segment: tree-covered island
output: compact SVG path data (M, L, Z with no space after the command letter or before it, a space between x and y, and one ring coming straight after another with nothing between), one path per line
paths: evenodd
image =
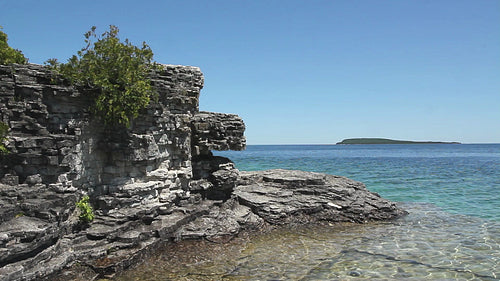
M395 140L383 138L352 138L348 139L345 139L340 142L335 143L338 145L357 144L461 144L458 142L452 142L430 141L415 141L399 140Z

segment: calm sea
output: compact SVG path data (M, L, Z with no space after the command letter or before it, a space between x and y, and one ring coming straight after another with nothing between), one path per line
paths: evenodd
M254 145L249 145L245 151L216 152L216 154L227 157L234 161L238 169L250 171L279 168L303 170L345 176L363 182L371 190L390 200L401 202L420 202L433 204L446 211L500 221L500 144L466 144L458 145L438 144L418 145Z
M235 245L223 246L227 250L205 259L198 257L175 263L180 258L166 251L123 275L117 280L395 280L500 280L500 144L467 144L457 145L438 144L412 145L276 145L248 146L246 151L217 152L216 155L229 157L240 170L261 170L279 168L304 170L346 176L365 183L368 189L398 203L409 212L408 216L394 221L370 223L361 225L348 224L329 227L315 227L282 229L261 235ZM185 252L196 252L195 248Z

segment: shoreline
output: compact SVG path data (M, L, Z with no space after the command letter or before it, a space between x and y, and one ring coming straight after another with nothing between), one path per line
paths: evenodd
M263 235L271 231L317 227L349 227L381 221L392 221L408 214L396 203L382 198L378 195L367 190L363 184L344 177L309 172L281 170L269 170L257 172L240 172L238 183L234 189L232 198L224 202L209 200L199 202L206 206L207 210L199 210L199 215L167 227L170 230L158 230L159 232L168 231L166 235L154 236L145 240L140 240L140 235L129 242L135 244L135 247L111 252L92 259L75 259L69 263L69 267L56 272L43 280L68 280L84 274L86 280L94 280L98 278L112 278L123 273L135 265L144 263L148 258L160 254L162 247L181 247L186 243L193 243L199 245L210 244L231 245L243 237L254 237ZM168 215L155 218L157 222L168 219ZM336 194L343 194L342 199ZM192 253L199 253L199 249Z
M280 225L274 225L267 223L258 229L246 229L235 235L216 239L198 238L192 239L157 241L131 256L123 258L122 263L106 265L105 259L95 260L93 264L87 264L79 262L74 262L60 271L44 277L40 281L64 281L68 280L79 281L97 281L130 280L129 273L142 270L147 271L152 263L160 262L166 265L161 267L162 271L168 271L172 276L165 276L171 280L176 280L180 277L186 277L193 274L189 272L193 267L211 263L215 264L228 263L238 259L242 252L250 247L253 240L258 240L270 235L274 235L278 233L298 233L314 229L320 229L324 231L333 232L366 225L382 223L379 221L371 221L366 223L348 222L339 222L333 223L317 222L295 223ZM219 280L228 273L222 271L219 275L198 273L194 274L201 278L196 280ZM386 223L396 221L402 217L386 220Z
M119 281L161 277L167 280L243 280L247 278L254 280L266 280L272 278L269 271L277 266L275 274L289 277L299 273L314 276L315 268L325 260L336 262L324 264L341 270L331 272L347 277L357 273L366 278L372 274L391 274L384 277L388 280L399 280L408 277L422 277L421 273L428 270L440 274L461 274L464 278L469 275L490 280L494 276L482 271L465 271L456 266L441 266L432 258L421 260L409 254L406 260L401 258L399 250L407 249L415 255L420 251L428 251L440 253L441 240L448 233L437 229L429 233L428 226L452 218L461 222L457 225L451 222L444 227L457 231L464 224L484 225L484 221L480 218L475 219L443 211L435 205L412 203L399 203L410 211L409 216L387 221L375 221L364 224L353 223L317 224L309 224L271 226L258 230L242 232L233 238L225 241L211 241L204 239L167 242L157 247L157 251L109 279ZM469 247L460 243L465 238L457 235L446 247ZM385 263L376 271L369 271L371 262ZM418 249L414 247L415 243L431 243L428 249ZM467 227L463 230L468 237L474 237L474 230ZM355 262L356 267L337 267L350 261ZM404 239L409 231L415 231L414 239ZM387 245L394 240L400 241L401 245ZM391 268L401 268L396 271L402 275L395 276ZM379 236L386 230L393 234L389 236ZM379 240L385 245L384 249L379 248ZM345 239L347 244L337 244ZM494 227L495 223L491 221L490 226ZM328 250L322 251L325 244ZM310 250L314 255L306 254ZM311 280L331 280L329 279L316 279ZM359 243L360 239L366 242Z

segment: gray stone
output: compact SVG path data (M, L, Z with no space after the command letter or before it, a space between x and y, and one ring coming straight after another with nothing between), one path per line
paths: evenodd
M229 114L206 112L201 112L193 116L192 126L193 130L193 147L195 147L194 155L203 154L203 151L212 150L244 150L246 146L246 140L244 136L245 126L243 122L239 116L233 114Z
M42 178L40 174L35 174L37 175L31 175L26 178L25 183L29 185L34 185L40 183L42 183Z
M258 229L264 225L264 220L252 213L251 209L238 203L234 198L233 198L218 206L212 207L207 215L202 216L191 222L184 225L178 229L175 235L177 238L184 239L196 239L205 238L211 240L216 240L221 237L231 237L236 235L244 229Z
M292 222L303 223L318 221L341 222L356 222L361 223L371 220L375 220L396 218L405 214L396 204L382 198L377 194L368 191L362 183L343 177L317 173L285 170L271 170L255 172L241 172L240 184L234 189L234 193L242 204L249 207L257 214L271 224L280 224Z
M4 184L14 186L19 184L19 177L11 174L6 174L1 180L0 182Z

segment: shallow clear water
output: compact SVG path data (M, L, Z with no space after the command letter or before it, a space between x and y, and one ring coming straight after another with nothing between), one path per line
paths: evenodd
M245 152L224 152L216 154L230 157L240 170L258 170L274 168L299 169L347 176L365 183L369 189L395 201L402 201L401 206L409 211L409 215L395 221L370 223L361 225L351 224L308 227L291 227L244 239L238 238L228 244L211 244L207 242L184 242L166 249L136 268L118 276L118 280L395 280L500 280L500 145L358 145L352 146L250 146Z
M218 244L205 242L185 241L173 247L161 250L159 254L147 260L141 265L117 277L117 280L300 280L488 280L500 280L500 222L469 216L450 214L428 204L406 203L401 206L409 211L409 215L395 221L370 223L361 225L349 223L329 226L295 227L274 230L270 232L245 239L237 239L227 244Z
M336 228L318 227L285 231L281 230L255 239L247 245L235 267L226 277L239 277L246 280L311 280L390 279L420 280L424 278L435 279L457 278L465 280L494 280L500 277L500 224L463 216L453 216L452 220L448 215L430 206L406 205L411 212L409 216L396 222L375 223L366 225L353 225L347 224Z

